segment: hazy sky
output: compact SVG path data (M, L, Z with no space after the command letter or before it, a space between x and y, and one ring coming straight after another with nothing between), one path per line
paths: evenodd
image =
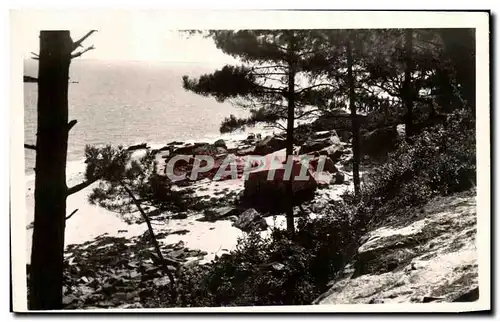
M11 10L12 42L15 48L20 48L25 58L32 52L38 52L38 35L40 30L55 29L72 31L72 38L76 40L92 29L99 30L83 43L88 46L95 45L96 49L85 54L85 59L128 60L184 62L213 62L217 63L234 62L232 58L219 51L210 39L204 39L199 36L189 39L175 31L181 29L210 29L285 28L403 28L477 27L478 23L487 24L488 19L484 19L484 13L446 12L397 12L349 12L309 11L305 12L295 11L255 11L235 12L202 10L186 11L172 11L150 10L144 11L122 10L50 10Z
M193 36L189 37L177 31L165 30L148 30L141 26L136 28L130 27L126 33L121 29L100 29L84 42L85 46L95 45L95 49L84 54L83 59L139 61L158 61L181 62L201 62L228 63L233 62L232 57L224 54L219 50L215 46L211 39L206 39L200 36ZM33 32L28 34L24 38L23 51L24 55L29 55L30 51L38 53L39 43L39 30L33 30ZM88 30L70 30L72 39L76 40L83 36Z
M224 54L216 48L212 40L197 36L188 36L172 29L171 24L166 23L167 19L163 19L157 15L133 14L115 14L106 16L100 15L75 15L71 17L60 15L41 15L36 13L24 12L15 28L16 41L20 42L24 58L31 57L30 52L38 53L39 43L39 30L44 29L63 29L70 30L73 40L77 40L93 28L99 30L84 42L85 46L95 45L95 49L86 53L82 58L87 59L143 61L196 62L202 62L227 63L234 62L233 58Z

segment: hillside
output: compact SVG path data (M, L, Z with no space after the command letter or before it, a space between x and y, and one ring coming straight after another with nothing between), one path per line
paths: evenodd
M383 226L368 232L362 239L361 245L358 249L356 260L347 265L337 278L332 281L330 290L323 294L316 300L314 304L352 304L393 303L460 302L477 300L479 295L478 280L477 252L475 243L476 231L476 189L444 197L439 197L432 200L424 206L409 209L407 213L420 214L408 222L407 216L402 216L399 221L389 226Z

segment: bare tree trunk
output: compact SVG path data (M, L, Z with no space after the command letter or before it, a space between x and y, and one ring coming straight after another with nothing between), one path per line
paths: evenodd
M288 82L288 93L287 97L288 101L287 120L287 128L286 149L286 153L287 159L293 156L294 129L295 97L295 76L296 72L292 62L289 63ZM292 176L286 182L286 195L287 200L286 207L286 214L287 230L291 237L293 237L295 230L294 222L293 203L293 196Z
M414 98L413 87L411 77L413 70L413 53L412 55L413 47L413 29L405 29L405 59L406 65L405 69L404 82L403 101L406 108L405 126L406 138L410 138L413 134L413 102Z
M349 38L346 45L347 57L348 71L349 93L349 106L351 114L352 131L353 135L352 141L353 153L353 173L354 189L355 197L358 201L361 193L360 188L360 177L359 173L360 155L360 140L359 125L359 121L356 110L355 99L356 101L355 93L353 69L352 44Z
M68 135L68 85L69 67L71 58L72 44L69 31L41 31L40 36L40 44L38 86L37 125L35 195L35 207L33 236L29 284L29 308L33 310L49 310L62 308L62 292L63 260L67 189L66 184L66 166Z

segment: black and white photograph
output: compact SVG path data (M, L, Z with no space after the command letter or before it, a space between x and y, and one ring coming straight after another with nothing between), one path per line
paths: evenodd
M12 52L11 91L17 95L11 102L11 231L12 299L14 312L60 311L65 312L415 312L461 312L491 310L490 233L490 16L488 12L334 11L151 11L107 9L98 11L12 10L11 17Z

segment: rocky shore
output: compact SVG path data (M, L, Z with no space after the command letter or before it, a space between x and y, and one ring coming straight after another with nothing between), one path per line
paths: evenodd
M172 142L153 150L146 142L128 148L137 158L149 149L155 153L159 171L164 174L164 166L174 155L211 155L216 159L214 169L200 175L194 180L179 181L173 186L174 190L189 191L200 206L196 208L176 213L170 212L152 215L153 226L164 255L183 263L183 267L207 263L235 249L239 238L249 231L258 231L264 236L269 234L274 227L285 228L285 215L274 209L262 207L262 195L274 191L276 197L283 193L282 183L274 181L265 189L256 189L255 181L260 179L259 171L247 180L243 180L243 167L249 156L285 157L285 141L282 136L269 133L255 133L242 140L217 140L213 142L198 142L194 143ZM161 275L152 259L153 250L146 241L147 229L144 223L133 220L126 222L118 215L87 203L86 198L92 186L86 192L68 198L68 209L79 208L80 213L67 220L65 262L67 266L64 303L69 308L104 307L140 307L139 297L153 285L159 286L169 281ZM326 155L327 161L321 180L311 179L308 184L294 183L295 192L307 191L308 198L302 206L306 208L336 200L353 186L349 164L352 157L349 143L341 141L336 132L332 131L318 131L295 146L295 153L310 154L314 159ZM214 179L214 175L228 155L236 159L238 178L226 177ZM190 161L183 163L178 161L175 171L189 174L194 163ZM300 209L296 207L297 218L304 215ZM33 228L28 226L28 241ZM315 167L311 167L309 174L314 172ZM29 259L30 241L27 251ZM270 169L263 169L263 175ZM307 213L315 215L310 209Z
M398 221L371 231L363 237L357 253L357 260L347 265L337 278L331 281L331 288L317 299L314 304L353 304L471 302L479 299L478 262L478 255L476 247L477 219L476 200L476 191L472 190L451 196L436 198L424 206L408 210L415 214L413 220L403 217Z
M154 152L160 174L165 175L166 165L176 155L188 156L183 162L176 162L174 169L175 174L186 174L186 178L175 182L172 190L189 192L192 203L186 210L158 212L148 209L163 255L180 263L177 273L187 268L206 265L235 249L241 237L250 232L258 232L262 237L270 236L274 228L285 228L286 221L280 199L284 194L282 177L265 181L270 170L280 174L281 167L258 167L244 180L245 166L252 156L285 159L285 139L280 135L269 133L255 133L244 139L225 140L219 139L212 142L171 142L155 149L144 143L129 148L134 157L140 157L147 150ZM331 289L318 298L313 304L323 304L458 301L477 298L477 256L474 242L476 225L475 198L469 193L437 199L423 208L407 210L421 215L408 220L374 229L361 238L356 260L346 266L330 284ZM68 209L81 207L80 213L67 221L65 263L64 303L67 309L124 308L158 307L161 303L151 303L157 291L168 285L169 280L162 272L150 245L145 223L134 219L134 213L128 219L86 203L86 194L68 198ZM306 173L309 179L305 181L291 181L298 204L294 209L296 223L304 216L311 218L321 215L331 202L341 200L344 193L353 189L352 176L352 153L349 136L341 131L329 130L331 124L318 126L318 121L309 126L301 128L294 146L294 156L307 155L312 159ZM362 177L370 171L370 158L375 159L382 149L391 149L380 142L393 145L402 131L398 126L363 132L362 144L375 146L379 143L379 149L366 149L370 155L363 156ZM210 170L192 176L196 154L214 157L215 162ZM229 175L220 177L216 175L229 157L236 162L235 176ZM326 157L323 170L319 176L318 159ZM439 268L440 263L446 263L446 267ZM33 231L28 226L28 235Z

